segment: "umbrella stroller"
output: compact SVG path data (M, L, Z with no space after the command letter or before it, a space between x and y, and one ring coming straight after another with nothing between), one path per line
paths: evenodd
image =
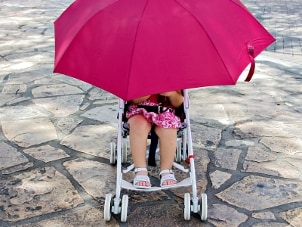
M197 192L195 169L192 140L189 113L189 102L188 91L184 89L184 102L183 109L185 117L181 131L178 135L177 140L177 147L175 157L175 162L173 163L173 167L187 173L187 177L178 183L172 188L192 186L192 193L184 193L184 220L190 220L191 212L195 213L199 213L202 221L207 220L207 196L204 192L199 199ZM118 122L118 127L117 144L111 142L111 151L110 164L117 164L116 183L116 188L115 197L113 198L112 194L106 194L104 208L104 219L108 222L111 218L111 213L120 214L122 222L126 222L128 209L128 195L125 194L121 197L121 189L141 191L153 191L162 190L162 187L155 186L145 189L140 189L133 186L133 184L123 179L123 175L134 169L134 163L124 169L122 167L122 163L127 162L127 132L125 135L123 126L124 124L123 117L125 110L125 102L123 99L119 99ZM190 168L188 170L178 162L185 161L189 164ZM149 159L149 164L154 161ZM152 140L151 145L152 147Z
M187 124L185 131L187 131L188 159L190 163L190 170L186 170L190 175L188 180L180 183L192 185L192 206L190 194L185 194L184 214L187 221L190 217L190 211L196 213L201 212L201 220L207 219L206 195L204 193L200 202L197 195L194 163L189 118L189 101L186 89L209 86L234 85L245 68L250 64L250 70L246 80L249 81L254 71L256 57L276 39L266 30L239 0L135 0L76 0L62 14L55 22L55 57L54 72L61 73L82 80L107 91L119 97L119 117L117 151L117 183L115 199L108 193L105 202L105 219L109 221L112 211L115 215L121 213L122 221L126 221L127 217L128 195L121 196L121 188L132 189L132 185L123 180L123 173L132 169L122 170L121 162L125 157L122 140L122 117L125 101L151 94L156 94L167 91L184 90L185 101L184 108ZM115 152L112 152L112 161L115 160ZM151 188L156 191L162 188ZM115 151L114 144L111 151Z

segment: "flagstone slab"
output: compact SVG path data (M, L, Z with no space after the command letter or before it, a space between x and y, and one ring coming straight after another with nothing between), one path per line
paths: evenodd
M117 100L118 98L114 95L99 88L95 87L94 87L89 91L88 95L88 99L91 100L95 101L98 100Z
M301 160L295 164L299 165L300 166L295 166L291 163L285 158L281 158L275 161L265 162L258 163L260 162L246 161L243 164L243 168L244 172L262 173L265 174L273 176L279 176L284 178L293 179L297 179L301 178L302 173Z
M33 102L37 105L52 113L55 117L66 117L77 112L79 109L79 107L83 101L84 97L84 95L67 95L69 96L64 96L45 98L37 99L33 99Z
M99 199L100 197L104 198L107 193L113 193L113 195L115 191L116 177L116 171L115 167L95 161L86 160L82 159L75 159L77 160L68 161L63 164L68 171L73 177L85 190L89 194L95 198Z
M19 105L15 106L8 106L0 108L0 120L3 121L19 120L32 118L45 117L49 117L49 113L48 113L45 111L41 110L41 109L34 105L26 106Z
M244 140L228 139L230 140L225 141L225 145L231 147L249 146L247 147L251 146L254 146L255 144L255 142L254 141Z
M227 125L231 123L229 118L222 104L208 104L210 103L205 104L201 104L199 103L199 99L194 99L190 100L190 106L192 107L190 110L190 115L192 119L197 119L195 120L202 119L208 119L215 120L218 122L222 124Z
M215 158L214 162L215 166L222 168L233 170L236 170L237 168L239 157L241 153L241 150L237 149L227 148L223 148L219 147L214 153Z
M217 227L229 227L240 226L241 223L245 222L248 218L248 216L244 214L239 212L235 209L229 206L218 204L212 204L209 209L208 214L208 221Z
M0 107L4 105L9 102L10 102L19 97L18 95L12 94L6 94L0 93ZM1 108L0 110L1 112ZM1 113L0 117L1 115L2 115ZM1 120L1 117L0 118Z
M4 94L17 94L24 93L27 89L27 85L25 84L5 84L2 90L3 95Z
M117 127L110 125L86 125L84 126L80 126L76 128L73 132L62 139L61 144L70 148L84 153L106 158L110 158L110 142L114 142L117 135Z
M263 137L262 139L261 137L260 143L267 147L272 151L279 153L282 153L288 155L294 155L297 153L302 153L302 139L298 138L294 138L274 137Z
M279 121L275 121L273 120L261 121L263 120L258 121L254 120L256 121L249 121L241 123L236 124L236 129L233 131L237 134L243 137L243 138L247 137L279 137L290 138L296 136L291 133L291 128L296 126ZM239 129L240 131L237 130Z
M212 149L216 149L217 148L219 144L221 139L221 135L222 129L205 126L201 124L191 124L192 137L192 141L195 146L199 146L202 148Z
M40 160L47 163L48 162L61 159L68 157L70 157L64 150L57 148L55 148L49 145L43 145L45 146L41 146L32 148L25 149L22 151L27 154L38 160Z
M11 106L27 101L31 99L30 97L19 96L15 96L15 97L6 103L6 104Z
M57 123L57 127L65 134L68 134L84 120L74 117L66 117L64 118L60 118Z
M217 189L224 183L229 179L230 179L232 175L229 173L224 172L218 170L214 171L214 172L210 174L211 184L212 182L212 187L215 189Z
M224 201L228 202L228 203L238 207L244 208L251 211L267 209L289 203L302 202L302 183L299 181L267 178L258 176L248 176L237 182L225 190L215 195Z
M248 149L247 156L246 154L245 160L249 161L258 162L265 162L277 160L278 157L275 152L270 152L265 149L261 147L255 146L249 146Z
M169 224L174 223L174 226L200 226L207 227L211 225L201 222L200 218L193 218L192 216L189 222L184 220L184 218L182 206L161 203L159 204L154 204L147 206L142 207L138 207L128 215L127 222L128 226L169 226Z
M253 224L253 227L289 227L289 225L285 223L282 223L274 221L264 221L264 222Z
M252 217L257 219L268 220L276 220L276 218L274 214L272 212L268 211L269 212L262 212L256 213L252 213Z
M302 207L298 207L298 208L291 209L287 211L283 212L280 213L281 218L282 218L290 224L290 226L296 227L300 227L302 223Z
M1 191L0 196L1 209L0 218L5 221L15 221L63 210L67 210L76 207L84 202L67 178L64 176L53 167L44 167L46 168L35 169L31 171L12 176L5 180L0 180Z
M11 63L6 67L3 68L4 72L6 71L9 75L6 84L27 84L32 82L38 79L42 78L46 76L44 71L39 69L35 70L32 66L35 64L29 59L28 58L24 59L21 58L21 60L15 59L11 60L10 59ZM16 58L20 58L21 57L21 53L15 55ZM6 57L9 58L14 57L11 55ZM31 70L27 69L31 67Z
M70 95L77 94L82 94L83 92L82 90L74 86L73 86L66 84L55 84L53 85L42 85L36 88L34 88L32 89L32 93L35 98L47 97L54 96Z
M95 120L105 123L115 123L117 128L118 119L117 121L117 117L118 115L117 106L107 105L108 106L104 106L96 107L87 111L83 114L80 116Z
M7 139L13 142L22 147L28 147L57 139L57 135L55 127L49 119L40 118L34 119L19 120L15 121L2 121L2 127L3 133Z
M11 146L6 143L0 141L0 169L3 175L4 174L5 174L19 170L25 169L32 166L33 165L24 155L17 151L17 149Z
M103 212L102 212L100 207L92 207L94 208L90 208L82 209L78 211L62 215L58 215L54 218L52 218L41 221L34 223L27 224L15 225L15 227L69 227L84 226L91 227L96 226L100 227L104 226L111 227L118 227L120 226L118 222L113 218L112 218L110 222L106 222L103 217Z

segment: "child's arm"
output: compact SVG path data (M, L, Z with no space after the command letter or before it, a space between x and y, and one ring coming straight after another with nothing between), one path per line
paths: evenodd
M147 96L145 96L138 98L132 100L132 103L137 104L138 104L146 100L151 96L149 95Z
M173 106L176 108L180 107L183 102L183 96L181 92L182 91L172 91L170 92L166 92L159 94L167 97L168 97L171 104Z

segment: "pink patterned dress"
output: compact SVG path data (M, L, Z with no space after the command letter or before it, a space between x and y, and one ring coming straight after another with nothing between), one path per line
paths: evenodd
M181 126L181 121L179 117L175 115L175 111L173 107L173 106L166 102L160 105L166 107L167 107L169 111L165 111L160 113L151 112L146 110L145 108L141 108L137 106L138 104L132 104L128 107L128 111L126 113L126 118L128 119L135 115L140 114L144 116L150 123L154 124L163 128L180 128ZM158 97L160 95L152 95L146 100L141 103L140 102L139 105L150 106L159 106Z

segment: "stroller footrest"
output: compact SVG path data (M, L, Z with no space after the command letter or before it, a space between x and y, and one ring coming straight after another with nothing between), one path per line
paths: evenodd
M129 181L122 180L121 185L121 187L128 190L141 191L156 191L169 189L181 187L191 186L192 184L191 179L188 177L174 185L170 187L163 187L163 188L158 186L154 186L150 188L138 188L134 187L132 183L128 182Z
M133 186L133 184L124 180L122 180L122 182L121 187L128 190L141 191L158 191L162 189L161 187L157 187L143 188L137 188Z

